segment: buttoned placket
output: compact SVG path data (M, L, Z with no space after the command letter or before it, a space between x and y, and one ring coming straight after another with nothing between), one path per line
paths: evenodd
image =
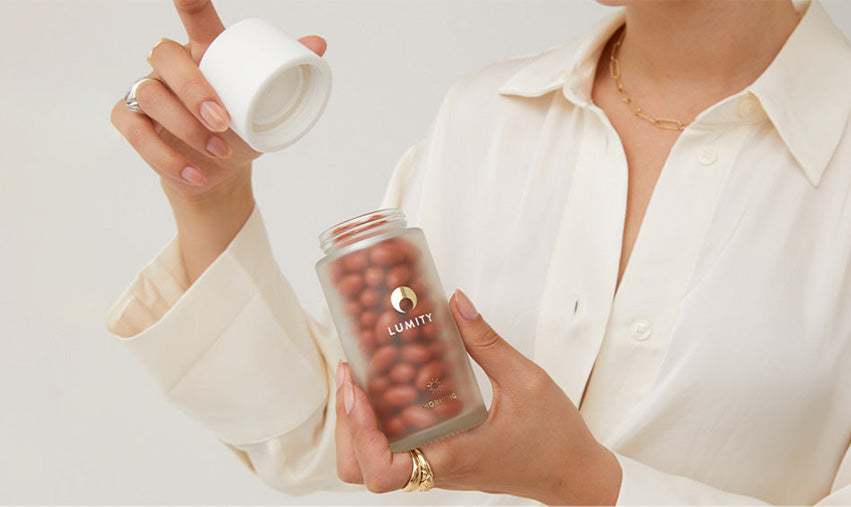
M615 293L625 215L628 171L621 141L602 110L591 104L584 111L588 135L582 144L544 290L536 337L536 358L550 373L581 411L587 423L598 439L611 443L650 392L662 365L680 304L686 292L724 184L746 133L746 125L718 127L718 118L735 120L751 115L758 105L752 97L731 97L707 111L682 133L671 151L654 190L620 286ZM573 315L571 301L583 305L581 314Z

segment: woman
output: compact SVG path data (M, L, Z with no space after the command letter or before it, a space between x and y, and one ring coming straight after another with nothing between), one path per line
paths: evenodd
M445 285L466 287L472 298L455 291L449 303L470 354L490 380L494 397L487 421L475 429L423 447L438 488L507 495L428 496L430 502L518 503L520 497L547 503L851 503L851 175L851 49L818 2L622 1L605 2L626 7L578 42L532 57L497 64L465 78L450 90L428 140L408 151L394 173L382 206L403 207L411 222L424 227ZM204 49L223 28L209 0L175 0L189 38L189 51L169 40L158 44L149 56L155 78L137 89L142 115L116 103L112 121L160 176L175 215L179 234L116 304L109 325L145 362L175 404L215 432L265 481L291 494L339 486L338 478L379 493L403 489L415 468L409 455L391 453L363 393L352 382L334 333L305 314L271 256L250 184L252 151L227 129L227 113L196 68ZM325 41L311 36L302 42L321 55ZM470 299L489 316L486 323Z

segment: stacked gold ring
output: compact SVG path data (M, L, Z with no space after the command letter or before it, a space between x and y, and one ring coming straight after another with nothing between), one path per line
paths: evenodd
M420 448L409 451L412 458L413 468L411 476L407 484L402 489L402 491L409 492L417 490L425 492L433 488L434 484L434 475L429 462Z

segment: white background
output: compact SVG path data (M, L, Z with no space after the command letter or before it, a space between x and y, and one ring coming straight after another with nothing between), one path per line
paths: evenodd
M382 500L372 496L321 493L294 499L266 487L209 434L162 401L141 368L104 329L107 310L136 273L173 235L171 215L155 176L109 124L109 110L134 79L149 72L144 56L161 36L186 41L170 0L0 0L0 275L0 503L370 503ZM316 312L322 300L312 265L320 256L316 236L328 225L376 207L393 165L406 148L423 138L448 86L460 76L495 61L539 51L579 36L610 10L589 0L222 0L216 3L226 25L250 16L265 17L293 35L320 34L329 40L328 58L336 84L326 113L309 136L283 152L264 156L255 167L255 189L278 260L309 310ZM846 34L851 33L851 1L831 0L824 3Z

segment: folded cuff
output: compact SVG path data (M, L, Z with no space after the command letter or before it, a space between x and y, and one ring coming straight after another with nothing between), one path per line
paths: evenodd
M141 360L172 403L231 445L239 445L262 441L287 432L302 423L325 402L328 390L322 359L309 329L307 319L291 287L281 274L274 260L259 211L255 210L229 246L185 292L181 291L182 262L174 240L144 269L114 307L108 320L109 328Z

